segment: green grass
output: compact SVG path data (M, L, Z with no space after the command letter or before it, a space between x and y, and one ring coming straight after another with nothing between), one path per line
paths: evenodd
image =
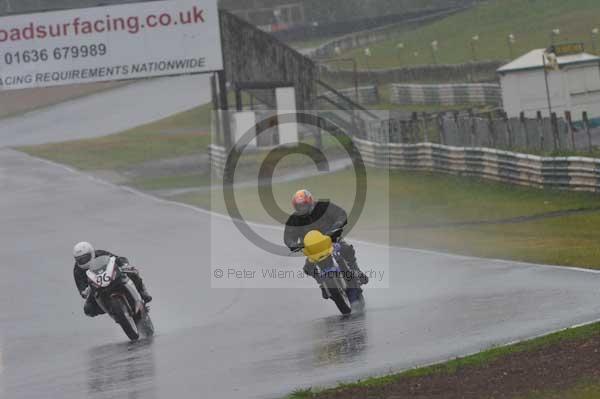
M600 198L597 194L533 189L461 177L423 173L391 172L370 169L368 175L368 195L365 209L353 233L353 237L416 248L438 250L467 255L571 266L600 268L600 211L518 223L457 226L443 224L476 221L494 221L522 216L535 215L570 209L591 209L600 207ZM328 198L348 209L352 206L355 190L355 177L351 171L341 171L334 174L274 185L273 192L279 208L290 212L289 196L300 187L306 187L321 198ZM277 224L266 212L258 199L256 188L240 188L234 191L243 216L251 220ZM205 194L189 194L178 196L176 200L224 213L226 212L220 190L215 190L212 198ZM423 227L423 225L439 225L436 227Z
M482 226L476 227L458 227L396 231L391 234L396 244L415 248L441 250L447 252L490 258L495 258L546 264L551 264L599 269L600 265L600 235L597 231L600 226L600 213L568 216L553 218L532 222Z
M566 209L600 207L600 198L595 194L533 189L453 176L422 173L394 172L389 174L383 171L371 169L368 175L369 194L377 198L390 197L390 214L396 225L446 223L504 219L518 216L544 213ZM342 171L328 175L275 185L274 190L275 197L288 207L289 193L294 192L296 187L305 187L323 197L327 197L348 207L352 205L354 189L354 174L349 171ZM256 211L255 216L259 216L260 206L254 207L255 201L251 200L255 193L255 189L245 188L239 190L240 202L247 203L249 212ZM389 216L385 212L382 217Z
M188 175L165 176L138 178L134 179L128 182L128 185L135 188L143 190L163 190L187 188L191 187L208 186L211 184L211 176L208 174L190 174Z
M123 170L148 161L159 159L170 158L199 153L204 153L210 141L209 130L210 123L211 103L149 124L130 129L124 132L103 137L32 146L20 147L20 150L37 157L46 158L84 170Z
M455 176L420 173L392 172L370 169L368 175L368 201L353 235L365 239L415 248L429 249L476 256L585 267L600 268L600 212L577 214L518 223L459 226L446 224L479 221L491 222L514 217L535 215L570 209L590 209L600 207L600 197L596 194L532 189ZM147 161L204 153L211 138L201 129L208 124L210 106L204 106L154 123L102 138L22 148L25 152L86 170L108 170L125 171ZM280 208L290 212L289 196L300 187L306 187L322 198L329 198L348 209L352 206L355 194L355 177L352 172L343 171L333 174L275 185L274 194ZM210 184L210 177L194 170L172 176L146 176L125 182L135 187L146 190L156 190L200 187ZM251 220L275 223L262 207L255 188L236 189L243 216ZM209 193L192 193L175 197L176 200L226 213L220 190L214 190ZM246 156L240 167L247 175L255 176L256 167L265 157L264 152ZM277 170L294 169L307 165L306 157L287 156ZM329 137L323 144L330 155L339 150ZM438 225L429 228L422 225Z
M509 48L507 38L510 33L515 34L516 42L513 46L513 53L515 57L536 48L545 48L551 44L551 30L558 27L562 33L556 38L557 42L584 42L588 51L592 52L592 29L600 26L600 2L593 0L493 0L488 3L411 31L398 33L397 37L369 46L372 56L367 60L362 47L343 54L343 57L356 58L362 68L390 68L406 65L433 64L431 42L437 39L439 46L436 56L439 63L463 63L473 59L470 39L477 34L480 38L476 45L476 56L478 60L501 60L510 58ZM399 51L396 46L400 42L404 43L405 48ZM600 37L595 43L600 50Z
M314 38L314 39L294 41L287 43L290 47L297 49L311 49L316 48L329 42L333 40L337 37L335 36L330 36L328 37Z
M408 379L443 373L452 374L458 370L467 367L483 367L487 364L513 353L530 352L554 345L560 342L584 340L600 333L600 324L597 323L581 327L569 329L512 345L494 348L467 357L459 358L443 363L427 367L419 368L392 375L370 378L350 384L343 384L336 388L324 390L315 389L297 390L287 398L296 399L319 398L321 393L328 393L334 391L343 392L345 388L364 387L373 387L391 384L401 379ZM598 392L597 386L587 385L583 387L576 387L573 393L582 392ZM598 396L569 396L574 399L596 398ZM546 398L550 396L531 396L531 399L538 398ZM566 396L553 396L557 398L563 398Z

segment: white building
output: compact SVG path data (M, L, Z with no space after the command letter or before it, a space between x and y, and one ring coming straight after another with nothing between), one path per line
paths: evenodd
M558 68L551 69L546 59L546 75L544 71L544 49L536 49L502 67L497 70L500 76L504 109L510 117L518 117L523 110L527 117L535 117L538 110L545 116L549 116L549 108L561 118L566 110L571 111L573 120L581 120L583 111L587 111L590 119L600 118L600 58L586 53L573 54L556 57ZM546 85L548 81L548 92Z

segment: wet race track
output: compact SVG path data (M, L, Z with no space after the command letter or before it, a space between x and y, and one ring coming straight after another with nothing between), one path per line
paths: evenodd
M270 256L244 239L229 220L193 208L166 202L92 179L85 175L5 148L0 150L0 260L0 398L167 398L193 395L214 398L279 397L298 387L325 384L425 364L596 319L600 302L599 275L592 272L459 257L357 243L359 259L391 258L390 288L366 290L366 312L349 318L340 318L333 304L322 300L317 288L308 281L301 282L298 289L211 289L211 263L234 264L259 264ZM82 303L73 284L71 246L84 238L128 258L140 268L155 299L150 308L158 334L151 340L129 343L120 329L106 316L89 319L82 314ZM303 261L298 258L278 258L277 263L298 271ZM280 229L256 227L261 234L273 241L280 240Z

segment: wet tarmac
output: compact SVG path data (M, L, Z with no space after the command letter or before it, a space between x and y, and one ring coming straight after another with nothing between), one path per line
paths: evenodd
M104 183L57 165L38 160L9 149L0 149L0 329L0 398L162 398L183 397L238 398L279 397L299 387L322 385L426 364L599 318L600 276L594 272L452 256L356 242L359 260L391 259L389 288L366 289L366 311L343 319L330 301L324 301L310 281L298 282L296 289L252 289L241 283L234 289L211 289L211 264L231 265L277 263L282 267L299 270L303 261L298 258L274 258L242 238L231 221L200 210L160 200ZM154 339L131 343L109 317L86 318L73 282L71 249L74 242L85 239L128 258L140 268L154 297L151 313L158 333ZM280 239L280 229L254 227L272 241Z
M211 101L210 87L208 75L191 75L177 77L155 78L137 81L121 87L93 94L29 112L25 114L7 118L0 120L0 147L5 146L35 145L45 143L88 138L117 133L130 128L161 119Z

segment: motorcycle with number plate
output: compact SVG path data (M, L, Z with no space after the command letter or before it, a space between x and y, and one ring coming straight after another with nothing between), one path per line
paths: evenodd
M98 305L118 324L119 324L129 339L133 341L137 340L142 336L149 337L154 334L154 329L153 324L149 315L149 310L131 279L116 264L116 257L111 257L107 263L95 270L91 269L85 273L90 283L91 290L90 295L93 295Z

